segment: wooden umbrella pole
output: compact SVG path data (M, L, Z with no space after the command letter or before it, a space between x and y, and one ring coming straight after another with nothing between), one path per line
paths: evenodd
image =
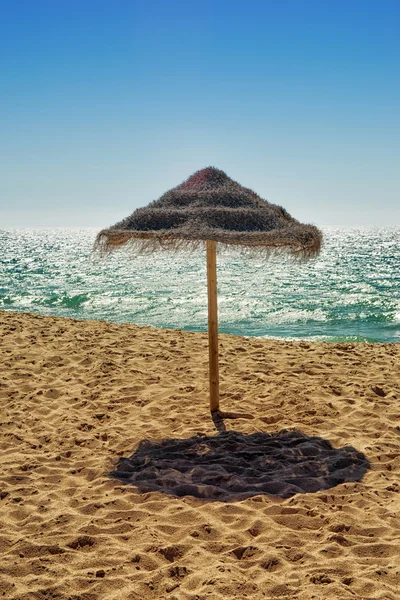
M207 254L207 272L208 294L208 324L209 346L209 371L210 393L210 410L213 412L219 410L219 374L218 351L218 320L217 297L216 251L216 241L207 240L206 244Z

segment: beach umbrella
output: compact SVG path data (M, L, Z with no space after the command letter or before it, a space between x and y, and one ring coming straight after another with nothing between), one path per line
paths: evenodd
M210 167L198 171L181 184L167 192L144 208L139 208L126 218L109 228L99 231L94 247L104 253L126 245L133 246L139 251L163 248L177 249L183 247L196 248L205 242L207 258L209 356L210 407L213 413L219 410L218 333L216 255L217 244L240 246L270 253L277 250L291 253L303 258L309 258L318 255L322 242L322 234L315 226L302 224L290 216L284 208L264 200L254 192L231 179L223 171Z

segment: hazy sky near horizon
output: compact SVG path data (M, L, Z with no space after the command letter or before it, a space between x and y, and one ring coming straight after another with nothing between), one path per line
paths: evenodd
M141 0L0 0L0 227L81 226L101 227L110 225L174 187L200 168L213 165L270 201L283 205L295 218L323 226L400 226L400 1L394 0Z

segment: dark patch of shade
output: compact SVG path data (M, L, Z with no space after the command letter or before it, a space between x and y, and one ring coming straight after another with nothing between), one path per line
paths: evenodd
M168 439L161 441L143 440L130 458L120 458L111 476L125 483L133 485L142 492L156 491L175 496L188 495L209 500L229 501L240 500L256 495L265 494L288 498L298 493L309 493L327 489L342 483L361 480L370 465L365 455L350 446L335 448L325 439L315 436L309 436L297 431L282 430L276 434L258 432L249 435L234 431L224 432L214 436L200 435L185 439Z
M213 240L219 243L266 250L285 249L304 257L310 257L319 254L322 242L322 234L315 226L302 224L288 214L284 208L264 200L253 191L232 180L222 171L212 167L208 167L195 173L181 184L165 193L146 207L137 209L129 216L115 225L100 232L96 240L96 248L102 251L107 251L128 243L134 244L141 249L153 249L159 247L169 247L176 248L188 246L193 247L206 240Z

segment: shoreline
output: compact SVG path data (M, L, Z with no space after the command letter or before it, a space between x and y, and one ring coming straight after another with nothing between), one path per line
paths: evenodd
M306 336L297 338L291 336L285 337L276 337L265 335L240 335L236 333L232 333L222 332L219 327L219 336L226 335L243 339L287 342L292 343L298 343L302 342L328 344L361 344L400 345L400 341L377 341L365 339L360 340L335 338L329 339L314 339ZM113 324L123 326L132 326L142 328L147 327L159 331L170 331L200 334L207 334L206 325L204 331L189 329L166 327L144 324L139 324L130 322L110 321L106 319L96 319L89 317L66 316L60 315L43 314L39 312L6 308L0 308L0 313L8 313L25 314L34 316L64 319L81 322L96 322ZM322 338L329 336L321 335L315 337ZM351 338L357 336L347 336Z
M342 599L397 600L400 572L398 565L399 495L400 343L345 343L269 340L220 334L221 410L249 414L253 418L225 420L226 433L218 434L208 407L208 357L207 334L99 321L80 320L13 311L0 311L0 342L3 367L0 377L0 506L2 566L0 589L9 600L40 600L51 595L56 599L106 600L239 598ZM133 465L141 460L140 447L144 450L149 469L146 482L132 481ZM211 495L226 484L234 491L236 485L249 485L246 499ZM270 459L275 466L262 491L258 486L269 447L276 448ZM302 476L295 470L309 451L313 458L327 450L329 462L301 462ZM364 460L362 471L345 456L353 448ZM195 454L216 459L180 465L194 456L189 441L195 440ZM145 491L153 476L155 463L158 491ZM332 469L330 480L316 470L325 465ZM262 454L252 455L254 444L262 445ZM255 476L251 474L256 464L262 470ZM239 474L228 470L243 465ZM217 466L211 478L210 465Z

